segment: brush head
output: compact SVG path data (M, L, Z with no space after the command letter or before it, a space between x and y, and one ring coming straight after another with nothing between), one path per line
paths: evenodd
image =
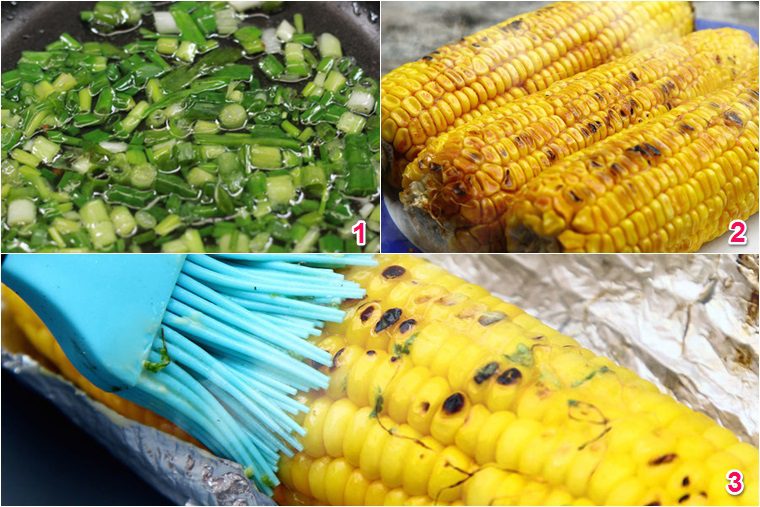
M16 254L5 257L2 271L3 281L33 308L58 340L67 356L78 370L101 389L118 392L134 386L142 373L144 363L159 332L162 319L184 261L184 256L152 254L135 255L129 254L68 255L58 254Z

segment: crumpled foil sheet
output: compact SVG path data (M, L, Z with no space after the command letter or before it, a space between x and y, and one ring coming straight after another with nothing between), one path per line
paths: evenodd
M710 416L748 442L758 445L759 392L758 387L758 255L539 255L466 255L430 254L425 257L468 281L481 285L579 342L596 353L610 358L634 371L689 406Z
M425 256L461 277L485 287L595 351L629 367L685 403L721 422L747 442L758 443L758 257L741 255L438 255ZM158 490L178 504L229 505L272 505L272 500L255 491L239 465L214 456L186 442L123 417L91 399L60 376L53 374L27 355L3 350L2 365L51 401Z
M20 353L16 354L2 350L2 366L17 375L19 379L51 401L76 424L81 427L156 489L177 505L274 505L273 501L255 490L252 483L246 478L240 465L217 457L204 450L151 427L146 426L126 418L90 398L72 384L57 374L52 373L27 355Z

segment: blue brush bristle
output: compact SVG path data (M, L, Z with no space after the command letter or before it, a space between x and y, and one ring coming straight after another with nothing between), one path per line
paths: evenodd
M282 255L274 256L192 255L187 257L163 319L161 336L156 339L140 384L145 396L144 404L161 413L172 413L172 419L196 437L213 452L243 464L262 493L271 494L278 481L276 473L279 454L290 455L302 448L296 438L305 432L292 417L308 409L292 397L298 392L326 388L328 377L307 364L307 359L321 365L329 365L332 360L329 354L306 340L309 336L318 334L326 322L341 322L345 314L335 306L345 299L364 297L364 290L331 269L351 265L373 265L375 260L366 255Z

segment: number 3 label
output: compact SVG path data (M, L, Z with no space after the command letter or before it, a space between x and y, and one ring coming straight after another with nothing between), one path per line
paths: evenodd
M735 496L740 494L744 491L743 475L741 472L735 469L731 469L726 475L726 479L730 482L726 486L726 490L730 495Z
M746 237L747 227L746 223L742 220L732 220L729 225L729 229L732 233L728 241L728 245L747 245L749 239Z

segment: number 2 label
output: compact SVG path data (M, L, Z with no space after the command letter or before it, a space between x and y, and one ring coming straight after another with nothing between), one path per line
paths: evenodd
M366 222L363 220L358 220L352 227L351 232L356 235L356 242L358 246L365 246L366 242Z
M740 494L744 491L743 474L739 470L733 469L726 473L726 478L729 482L726 486L726 490L730 495L735 496Z
M747 227L746 223L742 220L732 220L729 225L729 229L732 233L729 238L728 243L730 245L747 245L749 239L746 237Z

